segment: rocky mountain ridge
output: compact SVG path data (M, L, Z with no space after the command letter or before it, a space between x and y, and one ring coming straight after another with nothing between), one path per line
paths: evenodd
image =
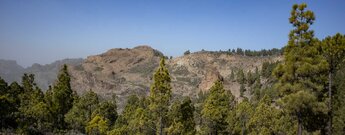
M118 97L120 108L127 96L132 94L145 95L149 94L150 84L153 82L152 77L154 72L158 66L160 57L164 56L162 53L148 46L139 46L131 49L112 49L102 54L90 56L85 59L69 59L60 61L45 65L35 64L28 68L24 69L12 62L9 62L16 70L10 72L6 70L6 64L0 64L0 76L9 82L14 81L20 81L21 75L25 72L34 73L36 77L36 81L43 90L53 83L59 68L62 64L66 63L69 67L72 88L81 94L89 90L93 90L102 97L106 98L115 93ZM173 97L178 97L185 96L196 97L200 91L206 91L212 86L214 81L218 79L223 79L225 89L230 90L234 96L238 99L240 98L240 83L230 80L230 76L231 70L238 71L236 70L243 69L245 73L250 70L253 71L257 68L261 68L262 64L267 61L272 62L283 59L279 56L268 56L260 57L248 56L232 55L224 53L220 53L204 51L201 51L166 60L166 64L169 70L172 79ZM14 78L7 78L11 76Z
M112 49L102 54L91 56L84 60L82 64L69 68L72 76L72 87L80 93L83 93L89 90L93 90L94 91L103 97L109 97L113 94L117 94L120 104L125 101L126 97L132 94L142 95L146 95L149 93L150 85L153 82L152 77L154 72L159 64L160 57L164 55L148 46L139 46L132 49ZM173 97L178 97L185 96L196 97L200 91L207 91L212 86L214 81L221 78L224 82L225 89L230 90L236 98L240 98L240 85L238 82L229 80L231 70L236 70L243 69L246 74L250 70L254 72L255 68L261 68L263 62L267 61L272 62L281 60L281 56L254 57L235 55L231 55L224 53L213 53L202 51L166 60L166 64L169 70L172 80L171 86L172 84Z

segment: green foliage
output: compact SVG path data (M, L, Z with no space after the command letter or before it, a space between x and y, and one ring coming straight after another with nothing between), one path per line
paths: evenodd
M7 128L6 126L7 122L6 122L10 114L9 114L8 110L11 110L9 109L11 106L11 102L12 102L7 95L0 95L0 105L1 109L0 111L1 127L0 126L1 130L3 128Z
M20 105L18 109L19 111L18 121L19 127L20 132L24 133L28 133L30 134L42 132L47 130L50 129L51 125L49 122L50 117L52 117L50 113L49 112L48 107L44 101L44 96L42 92L37 86L34 82L34 75L32 74L28 75L24 74L22 81L23 91L24 92L19 95L20 101Z
M102 117L103 116L95 115L87 125L85 128L87 134L98 135L105 135L109 127L108 127L109 125L108 120Z
M189 55L190 53L190 51L188 50L184 52L184 55Z
M134 115L132 116L136 118L128 121L128 128L134 132L132 133L139 134L152 134L154 133L152 127L154 126L152 122L151 123L150 118L151 120L149 112L145 109L141 107L136 109Z
M242 48L237 48L236 50L236 54L239 55L245 55Z
M246 90L245 86L243 85L245 84L241 84L240 87L240 96L243 97L244 97L244 93Z
M328 63L323 58L317 48L317 41L313 37L314 35L312 30L309 30L309 26L313 23L315 18L313 12L307 10L305 12L306 4L301 4L299 5L294 5L291 13L290 22L295 28L290 32L288 44L284 50L284 59L285 61L277 66L274 71L274 75L279 80L275 87L279 90L282 97L279 102L282 108L288 112L298 120L299 127L298 130L298 134L302 134L302 127L313 123L308 123L308 120L304 120L309 116L309 112L318 113L325 113L326 109L326 104L325 104L322 91L325 85L325 81ZM308 128L305 130L313 130ZM319 125L320 129L321 125Z
M3 80L0 76L0 94L2 95L6 94L8 89L8 84L4 81L6 80Z
M228 124L226 120L229 112L230 105L234 98L232 95L230 95L224 90L222 82L218 80L214 84L210 89L210 93L204 103L204 105L202 111L202 116L205 121L204 125L205 129L208 134L225 134L227 133L226 128Z
M115 122L118 117L117 111L117 107L115 97L114 95L113 98L110 100L101 102L97 108L93 111L92 116L94 117L99 116L105 119L109 125L106 126L113 126Z
M332 131L332 129L333 105L332 101L334 96L332 94L334 90L331 88L335 87L333 85L333 78L334 74L338 68L340 64L340 63L344 61L345 53L345 36L338 33L332 37L326 37L322 42L322 47L321 45L322 51L322 53L324 57L327 61L329 66L328 69L328 96L329 100L328 105L329 112L328 113L329 117L328 124L328 131L330 135Z
M337 34L333 36L329 36L322 40L322 49L323 55L326 59L329 64L329 68L330 72L334 72L337 68L340 63L344 60L345 54L345 36L339 33L337 33Z
M250 85L254 84L254 83L256 79L256 78L255 74L250 71L248 71L247 75L247 79L246 80L248 85Z
M98 96L94 92L90 90L79 99L73 103L73 106L65 116L65 121L69 124L70 128L77 130L81 131L79 132L84 132L85 128L84 128L91 119L92 112L97 109L99 103L98 98Z
M254 112L248 123L248 125L249 133L255 135L260 135L275 134L279 134L280 131L284 129L279 129L279 119L281 114L280 110L275 108L276 107L271 106L271 100L268 96L264 96L259 103Z
M343 62L339 67L340 67L339 70L337 70L334 80L335 81L334 83L335 89L333 97L334 98L333 107L332 122L333 120L332 130L334 135L341 135L345 134L345 105L345 77L344 79L345 73L345 67Z
M154 74L149 96L140 98L135 95L129 96L125 107L121 114L117 114L115 95L112 99L100 102L96 93L90 91L79 97L76 92L71 89L71 79L65 64L61 70L54 85L47 90L45 94L36 86L34 75L23 74L21 86L16 81L9 85L0 77L0 134L13 134L15 130L19 134L69 134L68 130L89 134L141 135L152 134L243 134L257 135L276 134L287 135L298 134L325 134L328 128L328 134L345 135L345 65L345 36L339 33L320 41L314 37L314 32L308 28L314 23L315 17L313 11L306 10L307 4L296 5L292 7L291 16L288 21L295 27L290 31L288 45L282 49L276 49L255 51L239 48L226 51L209 52L218 56L222 53L231 55L235 54L245 56L265 56L280 55L284 49L284 62L263 62L261 75L257 67L254 72L250 71L244 73L243 69L230 71L229 80L239 82L242 102L235 106L235 100L230 91L225 91L223 84L219 79L207 92L200 91L195 100L187 97L182 101L177 99L171 106L172 94L171 80L169 72L165 64L164 54L154 49L153 54L162 57L158 68ZM146 64L131 68L129 72L142 73L142 76L149 76L157 65L154 58ZM179 75L176 79L195 85L200 83L200 78L187 78L182 76L190 73L186 67L181 67L172 72ZM112 73L115 80L119 82L125 81L125 78L116 78L116 73ZM194 64L198 67L205 67L203 62ZM248 89L250 101L243 94ZM95 71L102 71L103 67L97 67ZM74 69L79 70L84 67L78 66ZM184 55L190 54L189 49Z
M167 130L167 134L171 135L184 134L192 135L195 134L195 127L194 114L195 109L192 102L189 97L187 97L183 100L182 104L180 101L175 101L173 105L171 107L171 111L168 112L169 119L171 123Z
M233 110L228 113L228 117L226 120L229 124L227 128L228 132L232 134L247 134L248 132L247 126L248 124L249 119L251 118L254 110L252 104L245 98L242 102L235 106L234 110Z
M277 56L282 55L283 47L282 49L278 49L276 48L265 50L267 49L255 50L245 49L245 50L241 48L237 48L236 50L234 49L229 49L226 51L221 51L223 50L217 51L206 51L206 52L214 54L220 54L237 55L255 57L261 56L259 57L270 56ZM205 50L203 49L200 51L205 52Z
M109 132L109 134L154 134L155 131L154 126L155 126L152 120L150 113L146 108L148 107L147 101L145 98L139 99L136 95L132 95L128 97L127 103L124 110L117 120L116 121L114 129Z
M283 134L292 135L296 134L295 129L296 131L297 127L294 123L296 121L293 121L289 115L284 113L283 110L279 109L275 106L272 103L271 99L269 96L265 95L260 101L250 119L247 126L249 130L249 134L257 135L276 134Z
M239 69L241 70L238 70L236 77L237 77L237 81L241 84L244 84L246 81L245 75L244 74L243 69Z
M56 82L52 89L51 88L47 91L46 96L46 100L49 105L50 110L54 116L54 127L58 129L64 129L66 124L64 120L64 117L67 112L72 108L73 104L73 92L71 88L70 81L70 76L67 69L67 65L64 65L62 69L61 69Z
M9 94L7 94L8 87L6 82L1 78L0 79L0 109L1 107L0 114L0 118L1 122L0 129L5 128L7 128L7 122L11 117L10 111L12 108L12 104L13 100L9 97Z
M150 102L149 108L152 113L154 120L157 124L156 129L157 133L162 133L164 128L166 127L167 114L170 100L171 98L171 84L170 86L171 80L170 75L165 65L165 59L161 57L160 65L156 71L153 77L154 83L151 85L149 98Z
M262 74L261 72L262 77L269 78L272 76L272 73L274 69L275 69L279 62L271 62L273 63L269 62L263 62L262 67Z
M203 108L204 101L205 101L209 94L209 92L204 92L200 90L197 97L194 102L195 110L195 114L194 112L195 117L196 125L203 125L203 121L201 112Z

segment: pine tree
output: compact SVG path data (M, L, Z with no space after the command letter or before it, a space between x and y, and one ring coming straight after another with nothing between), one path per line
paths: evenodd
M20 107L18 108L20 116L19 116L18 120L20 129L19 130L24 133L37 133L42 132L49 129L51 126L49 122L49 120L52 116L49 112L48 107L44 101L44 97L43 93L37 86L34 82L34 75L32 74L28 75L24 74L22 81L23 91L23 93L19 95L20 99Z
M0 94L3 95L7 93L8 91L8 85L6 81L0 77Z
M97 109L99 102L98 95L91 90L86 93L79 99L73 103L73 106L65 116L65 122L69 124L69 126L73 129L78 130L82 132L85 132L85 128L84 128L87 124L92 118L92 113Z
M10 112L9 120L8 118L6 124L7 125L13 128L17 128L18 124L16 120L18 119L20 103L20 99L19 97L22 93L23 95L23 89L17 82L12 82L8 88L8 92L7 92L11 101L11 108L10 108L6 111Z
M235 106L233 110L228 113L228 116L227 121L229 124L229 126L227 128L228 132L232 134L246 134L248 133L248 129L247 128L248 122L252 116L254 110L252 105L248 100L247 98L243 98L245 99L240 103Z
M225 134L227 133L226 129L228 125L227 121L226 120L231 106L230 105L231 103L234 99L234 97L229 95L225 90L221 81L217 80L214 84L210 89L210 93L204 103L204 105L202 111L202 116L205 121L206 131L209 134Z
M237 75L237 80L240 84L244 84L246 80L243 70L244 69L239 69L241 70L238 70L237 74L236 77Z
M339 135L344 135L345 133L345 105L345 77L344 79L345 73L345 64L344 62L338 67L340 67L336 72L334 77L334 85L335 89L333 96L334 99L332 103L332 117L332 134Z
M95 115L88 123L85 128L87 134L98 135L105 135L109 128L109 123L107 119L99 115Z
M332 105L333 107L332 102L333 97L332 94L333 80L334 73L335 73L339 65L343 60L344 62L345 52L345 36L338 33L335 36L331 37L326 37L322 42L322 47L323 55L327 61L329 66L328 69L328 93L329 101L328 105L329 113L328 130L328 134L331 135L332 133L332 111L333 113Z
M259 135L275 134L279 134L279 132L281 132L279 124L279 118L281 117L281 113L280 110L276 109L275 107L271 106L271 99L267 96L265 95L260 101L253 114L248 123L248 126L250 134L256 135L261 134Z
M125 107L123 112L122 113L118 118L116 121L114 129L109 132L109 134L154 134L155 132L154 126L149 110L147 110L148 106L146 99L146 98L139 99L136 95L133 95L129 96Z
M195 127L194 114L195 109L189 97L187 97L183 100L182 104L180 101L175 101L173 105L171 107L171 111L169 111L168 115L170 118L171 123L169 128L168 129L168 134L172 135L183 134L191 135L195 134Z
M1 107L0 114L0 118L1 122L0 129L4 128L6 125L6 119L7 119L9 115L9 111L11 107L11 99L9 98L8 91L8 86L6 82L0 77L0 109Z
M67 69L67 65L63 65L63 66L58 76L58 79L52 90L48 90L47 93L47 98L51 98L47 101L51 104L50 109L55 117L54 118L54 127L58 128L59 129L64 129L66 124L64 120L64 115L72 108L73 104L73 96L72 94L73 92L71 88L70 81L71 81L70 76Z
M309 10L305 11L307 5L303 3L299 5L295 4L291 12L290 22L295 28L290 32L288 44L284 50L284 62L275 69L274 74L278 81L275 87L279 90L282 97L279 102L284 109L297 119L298 129L297 134L301 135L303 125L308 125L305 119L307 118L309 113L324 113L326 106L324 101L323 103L323 95L322 91L324 87L325 77L324 75L327 70L327 62L322 57L317 49L316 45L317 43L313 37L314 35L312 30L309 30L309 26L314 22L315 18L313 12Z
M256 77L255 79L255 74L254 74L249 70L247 73L247 79L246 79L249 87L251 85L255 82Z
M97 108L93 111L92 115L93 119L97 115L105 119L109 125L107 126L113 126L115 122L118 117L117 110L117 108L115 96L114 94L111 99L107 101L104 101L99 104L98 108Z
M156 71L153 77L154 81L152 85L151 84L149 99L150 99L150 103L149 107L151 112L152 112L154 117L153 117L157 124L156 129L156 133L162 135L164 131L163 130L166 126L167 115L169 104L171 97L171 84L170 86L171 80L170 75L165 65L165 59L161 57L160 65Z

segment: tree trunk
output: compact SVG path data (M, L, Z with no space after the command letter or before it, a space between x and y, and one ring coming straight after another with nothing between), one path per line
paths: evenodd
M163 135L163 127L162 120L162 116L160 116L160 135Z
M302 122L301 117L299 112L297 118L298 116L297 120L298 118L298 128L297 135L302 135Z
M329 110L328 115L329 115L328 126L328 135L332 135L332 76L333 72L332 69L329 73L329 84L328 88L329 86L328 90L329 88L328 92L329 96L329 101L328 106Z
M245 133L245 124L246 123L242 122L242 134L240 135L244 135Z

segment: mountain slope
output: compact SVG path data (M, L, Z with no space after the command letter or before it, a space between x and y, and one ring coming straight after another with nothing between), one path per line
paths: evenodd
M126 97L132 94L145 95L149 94L150 85L153 81L151 77L158 66L159 60L162 54L148 46L139 46L132 49L112 49L100 55L89 56L82 64L69 68L72 76L72 85L73 89L78 90L78 93L83 93L89 90L93 90L104 98L110 97L114 92L118 97L120 105L125 101ZM256 67L261 68L262 63L266 61L276 61L282 58L277 56L267 57L251 57L235 55L231 55L223 53L215 53L202 51L171 59L166 60L166 64L172 77L173 97L188 96L195 97L201 91L206 91L212 86L214 81L218 79L222 79L226 89L231 90L235 97L240 98L240 92L239 94L240 85L236 82L231 81L229 78L232 68L234 70L242 69L246 72L250 70L254 71Z
M93 90L102 97L107 98L114 94L118 96L120 109L125 101L126 97L132 94L145 95L149 93L151 83L153 82L152 77L154 72L158 66L160 58L164 55L160 52L148 46L139 46L131 49L112 49L102 54L87 57L85 60L81 59L67 59L55 62L51 64L44 65L34 64L30 67L26 68L21 67L14 61L0 60L0 76L8 82L17 81L21 81L21 77L23 73L31 73L35 74L36 83L44 90L54 83L61 65L65 64L69 65L69 71L72 77L71 82L72 88L81 94L89 90ZM254 71L256 67L260 69L263 63L267 61L271 62L281 60L281 56L274 56L256 57L250 56L230 55L226 53L202 51L166 60L166 64L172 78L173 96L178 97L185 96L196 97L200 91L206 91L212 86L214 81L218 79L223 80L225 89L230 90L237 100L241 99L239 90L241 85L236 81L230 80L230 76L231 70L237 71L242 68L245 74L250 70Z
M69 59L59 60L54 62L50 64L42 65L38 64L34 64L30 67L24 68L16 63L16 61L10 60L0 60L0 76L9 83L14 82L14 81L21 82L21 79L24 73L31 73L35 75L35 80L37 84L43 91L47 90L49 85L52 85L56 78L57 78L57 74L60 68L63 64L71 65L77 65L79 64L84 60L79 58L80 59Z

